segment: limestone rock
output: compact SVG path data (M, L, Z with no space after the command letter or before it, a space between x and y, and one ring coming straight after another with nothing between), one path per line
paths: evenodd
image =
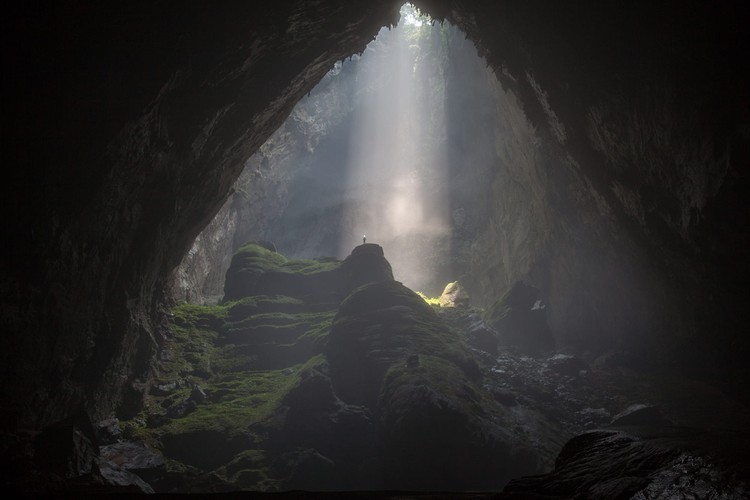
M166 464L162 455L152 449L143 441L128 441L108 445L101 447L100 452L101 458L137 475L148 482L158 478L166 472Z
M376 244L369 243L365 243L354 248L352 252L344 261L342 266L342 270L346 284L348 290L353 290L358 287L370 283L376 283L384 281L393 281L393 273L389 262L385 259L382 247Z
M487 327L483 323L481 324L470 327L467 332L469 345L475 348L494 356L498 353L498 342L497 333L493 330Z
M544 304L541 302L539 290L523 282L518 282L499 300L487 311L485 319L490 326L498 332L499 339L502 343L516 347L525 353L537 355L552 349L555 343L547 322Z
M456 281L446 285L439 299L439 303L440 307L454 307L460 305L464 305L468 304L469 300L468 294L458 281Z
M710 453L700 451L699 439L695 439L701 432L692 437L683 433L677 440L666 434L655 440L653 431L644 438L618 431L596 430L581 434L568 441L560 452L552 472L537 476L514 479L505 488L504 493L533 498L540 496L552 498L689 498L702 491L706 498L746 498L749 491L729 461L714 460ZM732 437L718 435L711 436L710 440L726 441Z
M141 493L150 494L154 493L154 489L149 484L136 474L122 467L116 465L108 460L104 459L99 461L98 466L99 473L106 484L122 488L122 490L114 490L109 493Z
M360 287L342 303L332 326L327 353L334 391L346 403L366 406L381 417L385 446L383 461L385 475L381 488L456 490L467 489L497 489L516 470L538 470L537 456L527 445L503 430L498 421L485 418L485 407L490 404L480 385L474 383L480 371L470 351L425 302L412 291L395 281L384 281ZM494 413L496 419L503 419L499 404ZM408 360L419 359L418 364Z
M119 441L122 435L122 430L119 425L119 420L116 418L111 418L106 420L101 421L96 424L95 429L96 437L99 445L107 445Z

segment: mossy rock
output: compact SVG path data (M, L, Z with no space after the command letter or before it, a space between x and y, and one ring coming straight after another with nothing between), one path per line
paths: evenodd
M375 244L363 244L354 248L352 252L344 261L341 267L341 272L343 276L342 280L345 284L345 288L348 293L363 285L370 283L375 283L394 280L392 269L390 263L385 259L384 255L383 248Z
M366 285L356 290L341 305L332 325L327 353L335 393L348 404L364 404L377 416L384 439L383 469L385 476L381 488L454 491L470 489L500 489L511 473L530 473L537 470L537 455L503 427L512 419L482 386L480 370L463 336L450 329L429 305L416 294L398 282L382 282Z
M410 289L395 281L385 281L360 287L342 303L332 325L327 352L336 391L345 401L357 404L376 405L384 375L392 364L404 363L410 355L433 355L456 359L470 357L469 353L458 337L451 332L429 305Z
M260 295L282 295L303 299L310 304L327 304L335 306L355 288L367 283L393 280L391 266L385 258L382 247L374 244L360 245L342 262L330 257L304 260L287 260L284 256L257 243L246 243L236 252L226 273L224 301L238 300L244 297Z
M291 297L300 297L311 298L318 302L327 299L333 300L341 294L342 285L341 276L337 271L341 264L337 259L327 258L289 261L281 254L255 242L250 242L240 247L233 257L229 268L226 273L224 302L257 295L283 295Z

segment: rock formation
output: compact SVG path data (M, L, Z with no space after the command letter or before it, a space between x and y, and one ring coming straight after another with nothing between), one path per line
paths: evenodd
M0 316L4 450L13 448L28 436L84 410L95 420L140 412L157 357L165 355L168 283L196 237L226 201L248 158L275 132L298 102L342 59L361 52L380 28L397 22L398 2L290 2L259 8L255 2L215 5L136 2L97 6L24 2L3 18L9 101L4 126L2 257L0 268ZM518 147L496 151L499 157L515 152L477 197L479 221L458 210L453 220L479 224L468 251L467 290L484 306L492 305L518 281L526 281L543 293L549 326L559 346L598 354L617 349L650 366L677 370L745 398L748 375L748 211L743 209L748 190L750 73L745 52L749 18L742 2L706 3L521 2L419 0L415 5L461 29L483 57L506 96L486 116L498 116ZM183 369L196 374L209 369L208 359L193 352ZM326 460L310 452L296 459L316 470L328 468ZM206 343L212 317L198 315L194 322ZM453 139L470 146L469 124L460 124ZM244 435L226 443L245 446ZM211 433L194 436L210 444Z

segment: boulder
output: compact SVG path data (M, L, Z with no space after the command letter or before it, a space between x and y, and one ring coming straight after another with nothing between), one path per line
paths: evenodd
M506 345L514 346L523 353L533 355L539 355L554 348L554 340L546 319L546 307L541 300L539 290L523 282L518 282L486 312L485 319L492 328L497 331L500 342Z
M370 283L376 283L384 281L393 281L393 275L391 266L384 256L383 248L376 244L363 244L354 248L349 256L344 260L341 270L343 274L343 280L346 285L346 289L351 291L360 286Z
M299 385L288 392L281 403L285 413L283 428L275 447L279 449L289 449L294 448L311 449L324 456L334 465L334 471L337 478L335 484L338 489L363 490L378 488L377 471L372 462L372 457L379 455L378 446L380 439L376 426L371 419L370 411L365 407L346 404L334 394L329 376L316 369L310 369L302 373ZM299 476L290 484L296 487L305 487ZM300 475L300 470L292 473ZM310 487L315 485L308 482Z
M105 484L121 488L121 490L113 490L108 493L142 493L151 494L155 492L149 484L136 474L105 459L98 462L98 470Z
M224 289L224 301L236 300L242 297L252 295L262 295L263 285L261 281L263 275L269 272L277 270L287 260L284 256L258 242L250 242L241 246L234 255L226 274Z
M360 287L341 304L331 329L327 353L334 391L348 405L365 405L372 414L380 415L384 444L382 459L384 477L379 488L393 489L454 491L472 489L498 489L511 477L520 473L538 471L538 455L503 427L503 407L494 402L478 382L481 372L469 348L418 295L396 281L384 281ZM488 417L492 405L493 419Z
M416 293L397 281L381 281L358 288L340 306L330 331L327 355L331 369L331 376L336 393L347 403L376 406L385 372L393 364L405 365L408 357L416 353L423 355L449 351L449 347L458 343L444 323L436 314ZM457 355L469 356L468 352L456 351Z
M735 435L723 434L706 435L706 430L695 432L692 439L689 432L682 432L678 438L672 438L669 433L661 435L650 432L643 437L617 430L594 430L575 436L566 443L557 458L553 472L511 480L503 492L519 498L707 498L747 498L749 491L742 479L746 472L736 473L744 467L736 464L738 456L743 463L747 456L746 444L741 446ZM717 444L727 445L729 440L736 446L734 460L711 458L718 448ZM712 443L707 453L701 443Z
M162 455L152 449L143 441L126 441L107 445L100 448L100 455L102 459L110 462L119 467L137 475L146 481L151 481L157 479L165 473L166 469L166 464Z
M119 424L119 419L115 418L110 418L97 423L95 427L95 434L99 445L106 445L114 443L120 440L122 436L122 430Z
M440 307L453 307L461 305L467 305L469 302L469 295L461 285L456 281L446 285L439 299L439 303Z
M498 340L496 332L485 326L483 323L471 328L467 331L469 345L474 348L486 352L493 356L497 355L498 351Z

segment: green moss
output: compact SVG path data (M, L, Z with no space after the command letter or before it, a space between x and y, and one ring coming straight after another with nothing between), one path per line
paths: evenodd
M302 301L292 297L281 295L257 295L245 297L239 300L225 303L224 306L227 310L227 319L231 321L237 321L252 315L262 312L294 312L306 310L306 304Z
M421 298L429 305L439 307L439 303L440 297L428 297L423 293L419 291L414 292Z
M280 266L287 262L286 257L280 253L269 250L255 243L246 243L238 249L233 258L232 266L236 265L238 269L265 272L275 270Z
M398 364L391 366L386 375L383 383L381 395L381 403L389 414L386 418L397 418L398 414L412 410L415 404L423 404L425 401L416 401L415 394L424 396L425 392L429 392L441 398L455 410L468 415L479 415L483 413L481 391L470 382L462 371L455 363L437 356L420 356L418 367L407 368L406 364Z
M154 381L144 409L135 419L122 423L131 438L141 439L185 462L206 470L213 469L222 476L240 486L255 489L275 489L278 481L270 475L267 462L247 456L230 471L223 468L232 460L223 461L222 450L233 454L231 447L250 445L262 450L270 436L277 434L284 420L284 412L280 411L285 397L300 384L301 373L311 369L325 369L326 360L322 354L338 303L295 298L282 294L302 283L314 292L329 293L329 276L335 276L340 262L334 259L288 261L281 255L254 244L242 246L236 257L242 265L242 272L263 274L258 290L266 290L265 294L248 296L216 306L178 305L171 312L167 337ZM211 460L201 461L200 455L184 450L185 443L202 443L218 443ZM167 418L176 409L184 410L195 383L208 395L205 401L190 404L180 418ZM242 284L243 276L238 276L238 283Z
M341 262L334 258L323 257L323 258L304 260L295 260L289 261L280 267L280 270L286 272L298 273L306 275L315 274L323 272L329 272L334 271L341 266Z
M169 357L160 363L159 372L160 378L166 380L175 380L182 376L198 376L207 377L212 373L212 363L216 358L216 350L215 343L218 336L217 330L221 328L227 315L227 309L223 306L201 306L189 304L182 304L172 309L172 318L170 322L170 334L164 347L171 353Z

